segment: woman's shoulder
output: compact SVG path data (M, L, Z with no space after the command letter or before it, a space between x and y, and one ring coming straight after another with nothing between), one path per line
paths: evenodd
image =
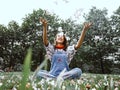
M49 49L50 50L54 50L54 45L50 43L49 42L47 46L44 47L48 50Z

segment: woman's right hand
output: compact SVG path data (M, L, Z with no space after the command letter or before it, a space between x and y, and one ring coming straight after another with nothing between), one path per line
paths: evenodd
M43 43L47 46L48 45L47 32L47 20L41 17L40 16L39 22L42 23L43 27Z
M41 17L40 16L40 20L39 20L43 25L44 26L46 27L47 25L47 20Z

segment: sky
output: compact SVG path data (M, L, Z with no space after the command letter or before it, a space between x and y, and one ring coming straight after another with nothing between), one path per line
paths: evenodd
M85 13L87 14L92 7L94 6L98 9L104 10L102 9L106 8L108 11L108 16L112 15L115 10L117 10L120 5L120 0L1 0L0 3L0 24L7 25L10 21L15 20L20 26L23 21L22 17L23 18L26 17L24 16L33 12L33 10L38 10L39 8L45 10L46 10L51 13L55 13L57 15L61 18L63 19L67 19L71 17L74 20L76 20L80 22L84 21L83 16L81 16Z

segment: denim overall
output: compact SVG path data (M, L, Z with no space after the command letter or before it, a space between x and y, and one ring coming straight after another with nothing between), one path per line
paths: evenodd
M63 51L56 50L54 54L53 55L51 63L51 67L49 72L45 70L40 70L37 75L38 78L56 78L65 68L66 70L62 76L63 79L70 79L79 78L81 76L82 72L80 68L75 68L71 70L69 69L68 60L67 53L66 52L62 50Z
M68 61L67 54L65 51L59 51L57 49L53 55L51 64L51 68L49 73L55 76L55 77L59 75L65 68L67 72L68 71L69 71Z

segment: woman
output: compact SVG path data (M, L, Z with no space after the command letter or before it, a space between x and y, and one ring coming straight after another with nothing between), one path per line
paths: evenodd
M69 69L69 65L78 48L80 48L80 47L82 44L83 40L85 36L86 31L89 29L92 24L93 23L85 23L80 37L76 45L71 46L67 46L67 40L63 32L57 34L55 40L55 45L50 44L49 40L48 42L47 33L47 21L45 19L41 18L40 17L40 22L42 22L43 26L43 42L45 46L48 59L51 61L51 67L49 72L48 72L44 70L40 70L37 75L37 77L48 78L56 78L61 74L61 76L63 79L68 79L79 78L81 76L82 72L80 68L75 68L71 70ZM63 71L62 75L61 73L62 71Z

